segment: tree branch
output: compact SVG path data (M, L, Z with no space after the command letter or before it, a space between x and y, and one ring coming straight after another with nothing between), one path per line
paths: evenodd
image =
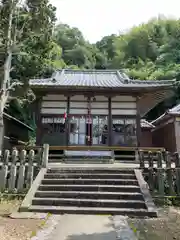
M24 84L19 81L16 81L14 82L8 87L6 91L14 91L15 89L15 87L20 86L22 86Z

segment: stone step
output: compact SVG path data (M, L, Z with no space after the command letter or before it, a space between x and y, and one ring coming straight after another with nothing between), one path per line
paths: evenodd
M65 184L71 184L84 185L88 184L95 185L114 185L138 185L138 181L133 179L62 179L58 178L60 179L43 179L41 183L41 184L45 185L46 184L54 185Z
M67 168L51 168L47 169L47 173L78 173L84 174L85 173L87 174L94 173L98 174L103 173L110 174L108 173L115 174L122 174L126 173L130 174L134 174L134 170L132 169L114 169L109 167L109 168L92 168L88 167L78 168L73 167L71 168L65 167Z
M86 164L88 165L62 164L50 164L49 167L45 173L44 178L40 180L38 188L35 194L32 195L31 200L32 204L28 204L26 208L21 208L34 212L47 212L57 214L98 214L123 215L139 217L156 217L157 213L155 208L149 206L154 206L152 201L149 199L150 194L148 190L146 191L142 188L142 173L138 170L122 168L118 169L117 166L110 164L94 165ZM145 184L144 180L143 184Z
M54 185L42 185L41 183L38 190L43 191L82 191L87 192L91 191L104 192L141 192L139 186L133 185L78 185L74 184L72 185L68 184L66 185L62 184Z
M50 198L76 198L83 199L81 198L88 199L114 199L133 200L144 200L143 196L141 193L137 193L127 192L128 193L120 192L119 193L113 192L86 192L68 191L37 191L35 195L35 197Z
M34 212L46 212L54 214L97 214L122 215L126 215L130 217L147 217L145 216L152 217L157 217L157 213L155 212L149 212L145 209L141 209L125 208L103 208L97 207L99 208L83 207L74 207L66 206L68 207L62 206L45 206L37 205L33 206L33 205L29 207L29 211Z
M114 158L125 159L135 159L135 155L129 155L131 154L127 155L122 155L124 154L120 155L115 155Z
M73 156L57 155L57 154L55 155L51 154L50 156L49 154L49 159L57 159L55 158L59 159L61 158L66 159L79 160L77 159L82 160L93 159L91 160L96 159L110 159L113 157L111 156L100 156L102 155L96 156L87 156L89 155L85 156L81 156L79 155Z
M84 179L113 179L136 179L136 176L133 174L123 173L125 174L116 174L108 173L110 174L104 173L98 173L100 174L94 173L47 173L49 174L45 174L44 178L47 179L62 178L62 179L66 178L70 178L79 179L79 178Z
M106 164L105 163L109 164L111 160L111 158L105 158L107 159L102 158L98 158L94 159L93 157L93 159L89 158L86 159L82 158L83 159L77 158L63 158L59 159L55 158L50 158L48 161L48 163L55 163L64 162L70 164L97 164L102 163Z
M70 164L95 164L93 165L100 164L110 164L111 160L112 159L102 159L98 158L100 159L64 159L64 162Z
M123 208L131 208L138 209L136 208L146 209L146 206L144 201L134 200L113 200L105 199L101 200L97 199L88 199L60 198L34 198L32 202L32 205L37 205L56 206L66 206L85 207L104 207Z

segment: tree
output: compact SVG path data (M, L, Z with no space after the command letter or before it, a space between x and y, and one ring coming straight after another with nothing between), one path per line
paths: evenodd
M2 146L3 136L4 131L3 116L4 109L8 101L10 95L10 91L14 90L14 87L20 84L19 82L15 81L12 82L10 79L11 65L12 59L13 49L16 39L16 33L12 36L13 21L13 17L15 13L18 1L14 0L8 2L4 0L2 3L0 15L1 15L1 59L1 67L0 65L1 73L1 80L0 101L0 147Z
M62 49L62 57L64 61L67 65L77 65L78 68L95 68L96 64L96 59L94 53L94 48L90 43L85 40L82 34L79 29L75 28L71 28L71 27L65 24L60 24L56 26L54 33L54 40Z
M55 20L55 8L46 0L28 0L22 4L20 0L2 0L0 7L0 71L1 79L0 102L0 147L2 146L3 138L3 131L4 127L3 122L3 114L8 102L13 98L17 97L16 92L18 86L24 85L26 95L22 90L18 91L18 95L22 94L22 98L26 97L26 102L34 97L32 93L28 88L28 84L29 76L34 76L38 74L42 71L42 67L46 66L46 61L44 61L53 48L52 40L52 31ZM31 71L27 71L27 67L29 63L31 63ZM32 68L33 64L34 68Z

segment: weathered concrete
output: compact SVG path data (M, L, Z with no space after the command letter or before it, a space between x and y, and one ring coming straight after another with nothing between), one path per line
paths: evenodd
M44 226L44 228L40 229L36 234L36 236L32 237L31 240L47 240L51 235L52 233L53 235L56 230L56 226L57 227L59 223L60 225L60 221L62 217L61 215L51 215L46 222Z
M13 219L46 219L48 215L47 213L40 213L24 212L14 212L8 216Z
M58 223L55 221L54 226L50 226L37 234L38 235L31 240L137 240L133 232L130 228L127 222L126 217L118 216L113 217L109 216L100 216L78 215L62 215ZM51 228L51 231L47 230Z
M139 164L123 163L106 164L101 163L99 164L95 163L97 164L88 164L84 163L83 165L81 164L75 164L77 163L73 164L59 163L49 163L48 166L48 168L83 168L81 167L86 168L90 168L94 169L98 168L103 169L103 168L110 169L117 169L126 168L130 169L130 168L132 169L139 168Z
M43 147L43 151L42 162L42 166L43 168L47 168L49 155L49 144L44 144Z
M158 217L157 216L157 209L153 201L153 199L150 193L149 188L147 183L144 179L142 173L142 171L140 170L135 169L135 174L139 184L139 186L143 195L147 209L148 209L148 212L151 212L153 217ZM153 215L154 212L154 216Z
M41 182L44 177L45 174L47 170L46 168L42 168L39 173L32 185L26 196L21 205L19 210L22 211L27 212L29 207L31 206L32 202L32 200Z
M46 174L43 176L50 176L43 179L32 201L32 205L28 209L28 211L37 212L48 212L54 214L102 214L106 214L144 217L153 215L148 211L134 172L134 169L120 168L110 168L106 166L97 168L91 167L80 167L67 167L48 169ZM94 194L89 194L87 198L80 197L78 193L85 193L89 192L102 193L113 193L115 192L121 196L119 198L113 199L110 194L106 194L103 198L94 198ZM120 174L121 178L100 178L99 180L98 174L106 174L105 176L109 174L113 177L112 174ZM76 193L76 196L72 195L67 196L53 195L57 193L64 192L69 193L69 191ZM79 178L69 178L69 173L72 177L72 174L79 174ZM135 199L134 197L137 193L141 194L141 199ZM51 193L51 196L44 196L40 193L46 193ZM130 178L130 179L126 176L133 176L134 179ZM52 176L56 176L56 178L52 178ZM129 192L129 196L125 198L126 197ZM125 191L126 195L124 195Z
M110 169L123 169L121 168L130 169L139 169L140 165L139 163L133 163L129 161L127 162L128 161L120 163L115 162L114 164L102 164L104 163L96 164L88 164L84 163L82 166L82 163L78 164L78 163L73 164L61 163L50 163L48 164L48 168L69 168L74 167L76 168L81 167L86 168L84 167L90 168L94 168L92 169L99 168L105 168L103 167ZM154 161L153 165L156 169L157 167L157 161ZM171 168L175 168L175 164L173 162L171 165ZM149 165L147 161L145 163L145 167L148 167ZM162 167L165 168L166 164L164 163L163 162Z

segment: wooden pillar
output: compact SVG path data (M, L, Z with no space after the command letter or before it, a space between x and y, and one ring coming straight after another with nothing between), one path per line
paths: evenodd
M70 129L70 121L68 120L70 120L69 116L70 110L70 96L67 96L67 111L66 109L67 116L65 125L67 126L65 126L66 132L66 145L68 146L69 145L69 141Z
M87 99L88 117L87 115L88 123L88 127L87 131L88 130L86 138L86 144L89 146L93 145L92 144L92 122L91 107L91 96L88 96Z
M42 97L38 97L35 102L34 105L35 120L36 124L36 145L38 145L38 146L42 144L42 139L43 131L42 133L43 129L42 126L41 111L41 107Z
M141 145L141 136L142 138L141 129L141 119L139 107L139 98L141 97L137 97L136 103L137 107L136 106L137 111L136 116L136 123L137 129L136 127L137 142L137 147L140 147Z
M108 97L108 142L109 146L112 146L112 104L111 104L112 102L112 98L110 97Z

